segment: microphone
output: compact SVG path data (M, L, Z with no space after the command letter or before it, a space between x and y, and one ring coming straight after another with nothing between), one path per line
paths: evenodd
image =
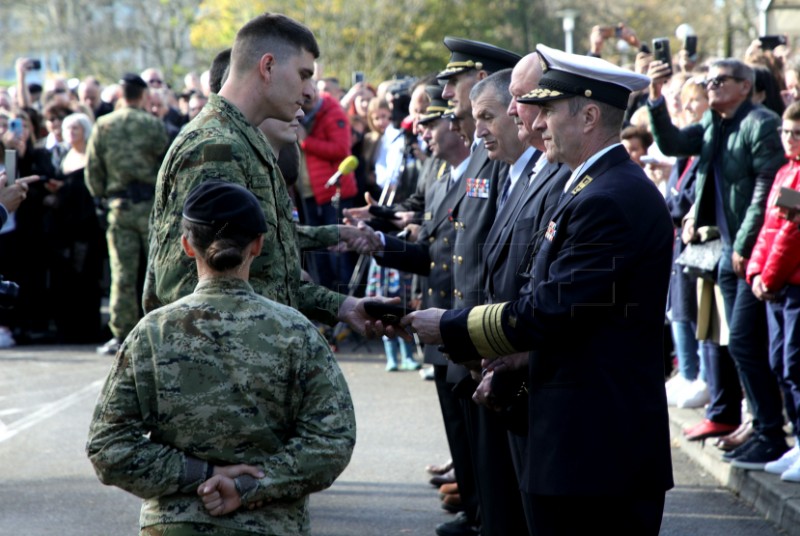
M326 182L325 187L329 188L336 185L341 176L351 173L356 169L359 163L358 158L351 155L344 159L340 164L336 173Z

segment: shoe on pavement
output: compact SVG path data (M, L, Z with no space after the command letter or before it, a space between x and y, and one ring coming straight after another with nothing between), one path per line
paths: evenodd
M421 364L412 359L404 360L401 365L401 370L406 370L413 371L420 370L422 366Z
M800 456L798 456L790 467L781 474L781 480L791 482L800 482Z
M780 459L767 463L764 468L764 471L768 473L781 475L789 470L800 457L800 444L794 446L783 455ZM800 465L798 465L798 471L800 476Z
M468 518L464 512L459 512L452 520L438 525L435 530L437 536L472 536L480 534L480 527L473 521Z
M446 483L439 487L439 492L442 496L450 494L458 493L458 484L455 482L451 483Z
M434 369L431 365L431 367L428 367L420 368L419 372L420 376L423 380L434 380Z
M109 355L116 355L116 354L120 347L120 341L115 336L103 345L97 348L96 350L98 354Z
M685 378L680 374L678 374L666 381L665 386L667 397L667 403L671 406L676 406L680 395L686 387L687 388L691 383L691 381Z
M435 475L431 478L429 482L434 486L439 487L444 484L457 482L456 481L454 469L451 468L448 472L440 475Z
M730 451L724 452L721 458L724 463L729 463L737 457L741 456L749 450L756 442L758 436L754 432L744 443Z
M10 348L15 346L16 342L13 337L9 329L5 327L0 327L0 348Z
M696 441L712 437L723 436L729 434L737 429L739 425L734 425L714 422L708 419L705 419L697 425L684 429L683 433L685 438L689 441Z
M453 463L452 459L444 464L439 465L431 464L426 466L425 470L432 475L441 475L449 471L453 468Z
M742 445L751 438L754 432L754 428L751 420L742 424L732 433L717 439L715 445L720 449L727 452L735 449Z
M460 494L456 493L452 494L448 494L442 498L441 507L445 510L449 512L454 514L464 510L461 503Z
M680 408L700 408L705 406L710 400L709 389L704 381L698 379L690 383L677 393L676 407Z
M758 435L752 447L739 456L732 458L731 465L740 469L757 470L764 470L767 463L779 460L784 453L790 449L784 440L772 440Z

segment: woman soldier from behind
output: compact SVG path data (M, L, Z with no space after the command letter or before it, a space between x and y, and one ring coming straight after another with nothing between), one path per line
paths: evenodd
M309 532L308 494L329 487L349 462L355 440L355 421L349 390L325 340L307 319L297 311L256 294L248 282L250 263L261 251L267 226L256 196L240 186L222 181L204 181L188 195L183 208L183 248L196 262L200 281L192 294L146 315L123 342L97 404L90 429L87 452L102 483L118 486L144 499L140 520L141 535L215 534L228 536L250 534L305 534Z

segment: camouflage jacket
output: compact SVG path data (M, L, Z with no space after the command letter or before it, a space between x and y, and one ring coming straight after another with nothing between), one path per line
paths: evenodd
M85 172L86 185L92 195L98 197L105 197L111 194L123 193L130 184L137 183L151 185L155 184L159 167L168 145L167 135L163 122L140 108L125 107L97 119L87 144L87 164Z
M125 340L101 392L90 427L87 452L102 483L117 486L145 499L140 518L140 526L178 522L201 522L263 534L304 534L308 532L307 494L328 487L348 464L355 442L355 419L348 387L327 343L311 323L297 311L257 295L249 284L239 279L221 278L201 280L194 293L145 316ZM252 491L245 494L244 503L265 500L270 504L257 510L242 509L223 517L208 516L195 490L205 478L207 463L222 465L245 463L260 466L266 474Z
M297 233L292 217L292 204L274 156L264 135L247 121L240 111L220 96L212 94L209 101L197 117L185 127L168 151L159 172L150 224L150 245L144 293L144 309L149 311L189 294L198 281L194 261L185 255L180 244L182 212L183 203L189 191L200 182L211 179L226 180L247 187L261 202L269 228L263 250L251 265L250 282L257 293L283 304L296 308L312 319L334 324L344 296L319 286L301 281Z

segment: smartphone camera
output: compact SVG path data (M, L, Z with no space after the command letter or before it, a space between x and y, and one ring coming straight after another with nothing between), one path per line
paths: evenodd
M781 45L787 45L787 40L786 36L782 35L766 35L758 38L761 44L762 50L773 50L777 47Z
M686 52L689 57L694 60L697 54L697 35L687 35L684 40L683 44L683 48Z
M21 118L12 118L9 123L9 130L16 138L21 138L23 134L23 124Z
M665 62L670 68L670 74L672 69L672 63L669 39L667 38L657 38L652 41L653 52L655 60Z
M352 73L352 85L355 85L364 81L364 72L360 71L356 71Z
M28 67L28 70L40 70L42 66L41 61L42 60L34 59L36 60L31 60L31 61Z

